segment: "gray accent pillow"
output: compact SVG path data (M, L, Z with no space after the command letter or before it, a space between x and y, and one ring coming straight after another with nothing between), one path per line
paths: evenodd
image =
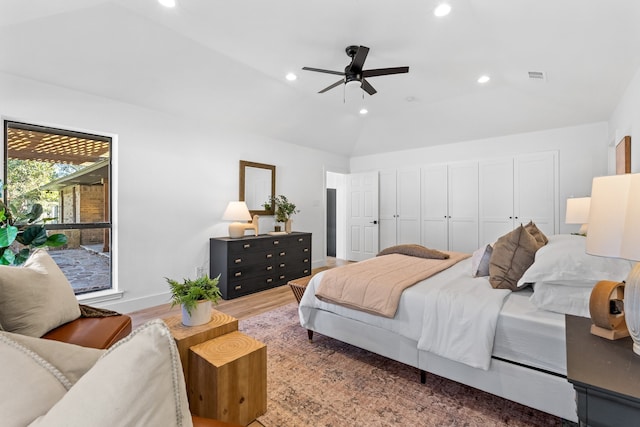
M437 250L428 248L417 244L404 244L402 245L398 245L386 248L379 252L376 256L379 256L391 254L399 254L416 257L431 259L448 259L450 255Z
M472 269L472 277L485 277L490 275L489 270L490 260L493 250L491 245L488 244L484 247L480 248L473 252L471 259Z
M40 337L49 331L63 324L74 320L80 317L80 309L72 287L62 272L46 250L36 249L22 267L0 265L0 323L6 331L18 333L34 337Z

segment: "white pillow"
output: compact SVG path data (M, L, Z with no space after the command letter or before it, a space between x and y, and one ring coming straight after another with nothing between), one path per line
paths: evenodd
M589 302L592 289L596 282L586 286L569 286L546 282L536 282L534 285L534 291L530 300L535 306L542 310L590 318Z
M125 426L135 426L192 427L192 421L188 405L185 382L180 361L175 343L166 324L158 319L147 323L133 331L129 336L113 345L79 381L43 416L34 421L30 426L100 427Z
M490 258L493 251L492 245L488 244L484 247L482 247L473 252L471 259L472 271L472 277L484 277L489 276L489 272Z
M46 250L38 249L32 253L23 266L8 266L0 265L0 321L4 330L34 337L40 337L49 331L63 324L74 320L80 317L80 309L72 287L62 272Z
M19 335L0 331L0 377L2 381L0 388L0 418L3 427L23 427L45 413L60 399L85 371L89 369L103 352L103 350L90 349L64 343Z
M555 235L549 237L549 242L536 252L534 263L528 268L518 282L519 287L527 283L545 282L562 283L566 285L584 286L585 281L596 283L601 280L622 281L626 279L634 263L627 260L594 256L586 254L585 247L586 238L578 235Z

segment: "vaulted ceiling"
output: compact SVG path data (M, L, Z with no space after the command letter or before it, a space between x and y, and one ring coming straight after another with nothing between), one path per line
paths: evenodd
M169 10L154 0L0 0L0 71L174 114L205 119L211 123L229 125L277 139L347 155L359 155L449 143L607 120L640 63L640 0L448 0L453 9L449 15L439 19L432 14L439 0L233 0L177 0L177 6ZM340 77L300 70L304 66L342 71L349 61L344 47L356 44L371 48L364 68L410 66L409 73L368 79L379 93L344 101L344 85L323 94L316 93ZM475 80L485 73L492 79L482 86ZM529 72L544 72L545 79L530 79ZM299 77L291 82L284 78L291 71ZM363 117L358 112L363 105L370 112Z

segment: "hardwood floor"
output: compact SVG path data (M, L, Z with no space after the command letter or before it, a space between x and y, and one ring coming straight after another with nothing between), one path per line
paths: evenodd
M278 287L230 300L220 300L214 309L234 317L240 320L248 318L296 301L291 289L288 285ZM132 319L132 325L134 329L148 321L158 318L162 319L180 313L181 309L179 306L170 307L170 303L165 304L129 313ZM348 261L341 260L333 258L327 258L327 266L323 268L313 269L312 275L319 271L348 263Z

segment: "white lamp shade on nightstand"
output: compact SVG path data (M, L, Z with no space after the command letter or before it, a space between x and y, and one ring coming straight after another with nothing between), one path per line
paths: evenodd
M243 201L231 201L228 205L223 215L222 220L235 221L229 225L229 237L236 238L243 237L245 232L244 224L243 224L238 221L250 221L252 218L245 202Z
M582 197L578 198L567 198L565 224L582 224L579 233L584 234L586 233L589 219L591 197Z
M608 257L619 258L635 261L640 261L640 174L627 174L594 178L593 182L589 218L589 229L586 240L586 250L588 254ZM629 332L634 342L633 349L635 353L640 355L640 263L636 263L628 276L624 290L624 314Z

